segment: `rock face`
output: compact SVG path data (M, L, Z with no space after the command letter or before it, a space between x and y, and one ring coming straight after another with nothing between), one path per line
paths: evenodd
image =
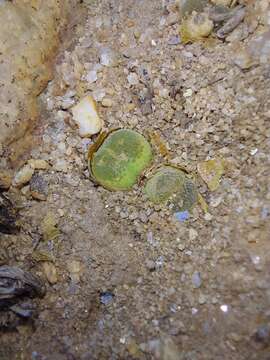
M38 116L38 110L36 98L46 85L48 81L52 76L51 60L57 48L59 41L59 30L65 23L69 11L75 4L77 0L69 0L61 1L49 0L45 1L39 0L16 0L12 1L0 1L0 23L3 24L0 34L0 101L1 105L0 114L0 148L11 144L16 140L23 137L28 129L32 128ZM9 146L9 151L12 147L13 146Z

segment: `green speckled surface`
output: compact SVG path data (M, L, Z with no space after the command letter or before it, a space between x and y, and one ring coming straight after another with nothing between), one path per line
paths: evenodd
M95 180L104 187L111 190L129 190L136 182L143 171L150 163L152 159L152 152L151 147L147 140L140 134L132 130L124 129L120 129L110 134L99 148L94 154L91 163L91 171Z
M193 207L197 200L197 196L198 196L196 187L192 180L187 177L185 173L181 170L171 166L163 166L149 179L145 187L145 192L149 199L156 204L163 203L167 201L172 205L172 209L175 211L189 210Z

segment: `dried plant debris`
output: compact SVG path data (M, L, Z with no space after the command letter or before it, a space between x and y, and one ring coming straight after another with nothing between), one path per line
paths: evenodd
M41 297L45 295L45 286L41 279L36 276L17 267L5 266L1 266L0 269L0 330L12 330L21 323L20 320L26 320L30 319L34 313L35 308L31 301L27 298Z
M57 241L60 235L60 231L57 226L57 221L53 213L49 212L45 217L42 222L41 227L44 241Z
M26 296L29 297L42 297L45 293L45 287L43 281L38 277L17 267L5 266L0 266L0 309L6 307L7 305L15 302L22 297Z
M0 233L10 234L16 232L18 229L18 225L17 221L18 217L18 213L11 201L4 195L0 193Z
M218 159L213 159L209 160L199 163L197 167L198 171L198 172L201 177L205 182L210 190L210 191L214 191L219 187L220 181L221 178L224 173L225 168L224 170L225 161L217 158Z

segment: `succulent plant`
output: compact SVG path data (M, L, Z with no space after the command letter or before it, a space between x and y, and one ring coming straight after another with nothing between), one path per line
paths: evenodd
M163 166L155 172L147 182L145 188L145 192L148 197L153 203L157 204L168 203L173 211L179 211L190 210L194 206L197 201L198 197L198 193L196 187L194 183L187 175L184 171L176 167L169 165Z
M141 174L151 162L152 158L152 150L150 145L146 139L140 134L132 130L126 129L119 129L109 133L106 137L101 133L101 139L89 152L89 169L91 176L95 182L110 190L127 190L131 189L138 179Z

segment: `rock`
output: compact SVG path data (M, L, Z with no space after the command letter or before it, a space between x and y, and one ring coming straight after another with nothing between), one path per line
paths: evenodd
M230 5L232 1L233 0L212 0L210 1L216 5L226 6L230 6Z
M241 7L233 11L232 15L228 21L218 30L216 34L218 38L223 39L239 25L244 19L246 14L246 10L245 7Z
M69 10L72 8L72 1L60 2L54 0L40 1L24 0L23 2L19 1L1 1L0 18L0 23L5 24L5 31L1 31L0 35L1 53L3 57L0 64L1 84L0 101L1 105L0 128L0 144L9 143L10 150L15 151L16 155L25 151L26 140L28 136L26 130L33 127L33 123L39 118L37 101L38 96L47 85L47 83L52 77L53 59L59 43L59 31L65 24ZM14 140L20 139L17 144Z
M34 173L34 169L30 164L26 164L17 172L13 180L12 185L16 187L21 187L26 184L30 181Z
M92 84L92 83L96 82L97 78L97 71L93 70L91 71L89 71L85 77L85 79L88 83Z
M71 279L76 282L79 282L82 272L82 266L81 262L76 260L73 260L67 264L67 267L70 274Z
M138 85L139 83L139 79L137 74L133 72L129 74L127 78L130 85Z
M104 89L98 89L94 90L92 94L95 101L100 102L101 102L104 97L105 97L106 93Z
M227 37L226 35L226 41L229 42L239 42L245 39L249 36L249 30L247 24L243 23L241 23L238 27L231 32Z
M103 123L98 114L97 111L95 102L91 96L86 96L76 105L72 108L73 118L79 129L79 135L82 137L90 137L95 134L96 134L102 129Z
M54 165L54 169L59 172L62 172L67 173L68 169L68 164L66 160L62 159L57 159Z
M216 158L218 159L213 159L200 163L197 165L197 169L199 174L205 182L210 190L211 191L215 191L219 186L220 180L224 172L224 161L221 159Z
M46 261L42 263L44 273L49 283L52 285L56 284L58 280L57 272L56 268L54 264L50 262L46 262Z
M268 324L264 324L259 326L253 336L254 340L259 343L261 343L267 346L270 342L270 325Z
M192 13L187 19L183 20L181 25L180 26L179 30L182 43L185 44L199 40L208 37L211 33L214 27L214 25L213 21L209 19L208 14L204 13L196 14L198 13Z
M176 45L180 44L181 41L179 36L178 35L174 35L170 37L168 41L168 45Z
M198 12L202 12L206 6L207 6L208 2L207 0L176 0L177 5L179 10L180 16L182 18L190 14L194 11Z
M13 204L7 197L0 193L0 233L9 234L15 233L18 230L17 221L18 214L16 209Z
M112 66L112 67L117 66L118 62L118 60L115 52L112 50L108 48L104 48L106 49L102 49L100 56L100 63L101 65L109 67Z
M57 221L53 213L49 212L44 218L41 224L42 236L43 234L43 240L46 242L53 241L57 241L60 235L60 232L57 226Z
M205 295L204 294L200 294L198 300L199 304L202 305L206 303L207 299Z
M258 64L265 64L269 63L270 59L270 29L258 36L249 43L246 48L242 49L236 49L236 55L234 55L234 63L238 66L243 69L248 69L252 66Z
M156 263L152 260L148 260L150 259L146 260L146 266L150 271L154 271L156 268Z
M198 271L195 271L192 276L192 283L194 287L195 288L199 288L201 286L202 282L200 274Z
M101 292L100 295L100 302L104 305L110 305L114 298L114 294L108 291L104 292Z
M9 172L5 170L1 170L0 173L0 190L8 190L10 188L12 180L11 176Z
M32 166L35 170L47 170L49 167L49 165L47 161L46 160L38 159L30 159L29 161L28 159L28 165L29 163L31 167Z
M112 100L108 98L104 98L101 103L103 107L111 107L113 105L113 101Z
M46 180L40 175L39 174L35 174L30 181L30 192L33 198L39 200L44 201L47 199L48 193L48 184Z
M191 228L189 230L189 238L192 242L194 240L198 237L198 233L195 229Z

